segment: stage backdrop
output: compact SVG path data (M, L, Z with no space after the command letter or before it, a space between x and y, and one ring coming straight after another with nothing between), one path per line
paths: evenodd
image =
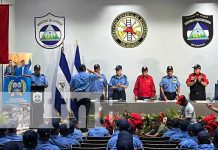
M115 72L114 68L118 64L123 65L123 73L127 75L130 85L127 90L128 101L132 101L133 97L133 89L136 78L141 72L141 67L146 65L149 69L149 73L153 76L156 86L158 96L159 94L159 84L161 77L165 75L166 67L172 65L181 83L182 93L188 95L189 91L185 83L187 77L193 71L192 66L197 63L202 64L202 72L206 73L209 79L210 83L207 89L207 96L214 97L214 85L218 79L218 73L216 65L218 64L218 53L217 49L218 45L218 5L217 0L182 0L178 1L172 0L118 0L57 0L18 0L15 5L15 47L14 51L19 52L21 51L33 53L33 64L40 64L42 68L42 72L48 77L49 83L48 91L51 90L52 83L57 79L54 76L58 63L59 48L53 49L44 49L35 41L34 17L43 16L50 12L55 15L65 17L65 51L71 67L71 61L73 58L75 47L75 41L78 40L83 62L91 69L94 64L98 63L102 66L102 71L106 76L108 80ZM111 25L116 16L125 11L132 11L141 14L147 23L148 29L147 37L140 46L131 49L123 48L116 44L111 35ZM191 47L183 40L182 21L182 16L189 16L197 11L207 15L213 15L214 23L214 35L210 44L202 48L195 48Z

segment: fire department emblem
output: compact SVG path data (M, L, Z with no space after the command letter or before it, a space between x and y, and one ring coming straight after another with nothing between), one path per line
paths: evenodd
M132 48L136 47L141 44L144 40L146 38L148 29L147 28L147 24L144 18L140 15L134 12L124 12L116 17L113 22L112 24L111 31L112 36L116 43L125 48Z

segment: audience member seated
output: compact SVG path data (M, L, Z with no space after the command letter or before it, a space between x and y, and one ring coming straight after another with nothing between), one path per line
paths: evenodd
M182 120L180 123L180 129L181 131L175 134L170 137L170 141L173 141L180 142L186 138L190 137L189 136L188 132L189 122L188 120Z
M131 125L130 124L129 130L128 130L131 135L132 133L132 136L140 140L140 139L136 133L136 129Z
M11 122L7 124L8 130L7 136L5 136L9 139L11 140L9 141L23 141L22 136L18 135L17 136L17 131L16 127L18 127L13 123Z
M53 128L51 130L50 140L49 140L51 144L58 146L60 148L70 148L70 146L71 146L67 140L62 140L64 139L59 136L60 131L59 129L60 125L59 122L60 124L60 119L58 118L53 118L52 120L52 124Z
M97 127L93 128L91 128L88 132L88 137L102 137L109 136L109 132L104 126L103 128L104 120L103 119L99 119L100 121L100 125L97 124Z
M198 123L194 123L196 124L190 124L189 127L189 136L191 137L188 137L180 142L179 145L180 145L180 149L196 149L198 147L198 143L197 136L199 132L204 131L204 129L202 125Z
M23 140L24 148L23 150L35 150L36 146L37 148L38 140L38 136L36 132L32 130L27 130L29 131L24 132L23 136Z
M145 136L150 137L161 137L164 133L168 131L168 129L163 122L162 124L159 119L155 119L155 120L151 122L151 131L145 134Z
M117 146L117 150L134 150L133 138L132 134L128 133L130 132L124 131L120 131L119 135L118 136L117 143L116 148Z
M82 132L79 128L79 124L77 119L75 118L71 118L70 121L71 124L72 122L75 126L74 132L71 133L71 136L78 141L83 141L83 136Z
M120 131L118 135L111 137L109 141L108 142L107 146L107 150L115 150L118 148L116 147L118 138L121 131L125 131L129 132L130 125L128 121L129 120L124 119L120 119L122 120L119 120L119 131ZM138 139L134 137L133 138L133 142L134 148L139 149L139 148L143 148L143 146L142 142Z
M176 118L172 120L171 129L165 132L162 137L170 137L175 134L181 131L179 127L180 125L180 120L177 118Z
M10 138L9 140L6 136L7 129L6 125L2 124L0 126L0 144L4 144L11 141L10 140Z
M119 134L119 120L116 120L115 123L115 127L114 132L111 137L116 136Z
M60 150L60 148L55 145L51 144L49 141L50 136L51 132L51 130L49 126L45 124L42 124L42 126L41 124L37 130L38 136L39 134L39 139L38 144L36 148L36 150Z
M215 131L214 136L213 143L215 147L215 150L218 150L218 127Z
M199 146L194 150L214 150L214 146L211 142L211 139L209 133L205 131L201 131L201 133L200 131L197 137L199 144Z
M3 148L5 150L23 150L23 143L22 142L12 141L7 143L6 143Z
M67 124L61 124L60 127L60 136L59 136L62 140L63 142L64 140L68 142L68 145L72 146L72 145L76 146L74 145L80 145L80 144L76 139L72 139L70 136L69 128L68 128Z

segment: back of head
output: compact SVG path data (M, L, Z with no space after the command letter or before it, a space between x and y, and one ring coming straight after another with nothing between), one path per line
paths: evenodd
M174 118L172 122L172 128L179 128L180 126L180 119L176 118Z
M32 130L27 130L29 131L24 132L23 137L24 148L32 148L32 149L36 148L38 141L38 136L36 132Z
M39 135L39 140L41 140L45 141L49 140L51 132L51 128L46 124L42 124L38 127L37 132Z
M199 132L204 131L204 127L200 124L198 123L194 123L196 124L190 124L190 127L189 132L190 130L193 136L197 136Z
M127 121L129 120L124 119L120 119L119 122L119 130L121 131L125 130L123 131L128 131L130 126L129 122Z
M83 64L81 64L79 68L79 72L85 72L86 70L86 66Z
M68 124L61 124L60 127L60 135L65 136L67 136L69 133L69 129L67 125Z
M78 120L75 118L70 118L69 121L70 122L74 123L75 125L78 124Z
M16 127L17 127L15 123L14 122L10 122L7 124L8 132L9 133L16 133L17 131Z
M76 125L72 122L69 122L69 132L72 133L74 132L75 128Z
M190 121L186 120L182 120L180 123L180 127L181 131L188 131L188 129Z
M4 124L0 124L0 134L3 135L5 134L7 130L7 126Z
M211 143L211 139L209 133L205 131L200 131L202 132L199 132L197 137L199 142L199 144L210 144Z
M118 135L117 146L116 144L117 150L134 150L133 138L132 134L128 133L130 132L124 131L120 131Z

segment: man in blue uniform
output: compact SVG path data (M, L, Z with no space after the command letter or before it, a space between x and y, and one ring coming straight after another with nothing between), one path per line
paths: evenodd
M69 148L71 145L65 140L59 136L60 131L59 126L60 128L60 123L59 125L60 119L58 118L52 118L52 124L53 128L51 130L50 140L49 140L51 144L55 145L62 149L67 148Z
M109 136L109 134L108 130L104 127L103 128L104 120L102 119L100 119L100 125L101 123L100 127L91 128L88 132L88 136L91 137L102 137Z
M101 69L99 64L95 64L94 67L94 71L100 75L100 78L99 78L92 83L91 87L90 92L101 93L101 95L100 100L104 100L107 99L107 84L108 86L107 80L104 74L101 74L100 71Z
M97 73L93 71L86 68L86 67L83 63L79 68L79 73L73 76L72 77L70 83L71 91L74 92L81 93L81 97L83 93L84 92L90 92L90 89L93 82L99 78L100 78L100 75ZM77 113L76 111L74 115L78 120L78 111L80 106L83 105L86 107L86 119L86 123L85 124L87 129L87 117L89 113L90 105L91 107L91 102L89 97L86 98L83 98L79 100L80 101L75 100L77 104ZM88 74L86 71L87 70L90 72ZM85 116L81 116L84 117L85 117Z
M11 140L6 137L7 128L6 125L2 124L0 126L0 144L4 144L10 142Z
M178 118L174 118L172 122L172 128L168 131L165 132L162 137L170 137L175 134L181 131L179 127L180 125L180 120Z
M75 139L74 139L70 136L70 132L68 131L70 131L67 125L68 124L61 124L60 127L60 136L59 136L62 141L64 141L68 142L68 143L70 146L75 145L73 146L80 145L80 143ZM72 123L71 125L71 130L72 128Z
M21 66L20 67L16 69L16 76L26 75L28 75L26 76L31 75L31 71L29 70L31 66L31 62L30 58L27 65L25 62L25 60L22 60L21 62Z
M73 136L71 137L77 140L78 141L83 141L83 136L82 132L79 128L79 124L77 119L75 118L71 118L70 121L71 124L72 122L75 126L74 132L73 132L69 135Z
M122 67L121 65L117 65L115 69L116 71L116 75L115 75L111 77L109 85L112 90L113 90L112 97L113 100L119 100L121 99L122 101L126 101L126 95L125 90L129 85L127 78L127 76L123 74L122 73Z
M22 136L18 135L17 136L17 132L16 125L14 123L10 122L10 124L9 122L7 126L8 128L8 133L6 137L9 139L11 140L9 141L23 141Z
M51 144L49 141L50 136L51 132L51 130L49 126L45 124L42 124L42 126L41 124L37 130L38 136L39 134L39 139L38 144L36 148L36 150L60 150L60 148L55 145Z
M215 149L213 144L211 142L211 138L208 132L204 131L202 131L198 133L198 137L197 137L199 144L199 146L194 150L214 150Z
M108 142L107 147L106 149L109 150L115 150L117 149L116 144L117 146L118 135L119 137L120 132L119 133L119 134L112 137L110 139ZM129 122L127 121L129 120L124 119L120 119L119 122L119 131L124 131L128 131L130 126ZM143 145L141 141L137 138L133 136L133 144L135 149L139 149L143 148Z
M189 123L191 123L187 120L182 120L180 123L180 129L181 131L175 134L170 137L170 141L175 141L180 142L186 138L190 137L189 136L188 131Z
M23 140L24 148L23 150L35 150L36 147L38 142L38 136L36 132L32 130L28 130L24 132L23 136Z
M45 86L47 89L48 85L48 82L44 74L40 74L41 67L39 66L41 65L35 65L34 68L34 73L32 75L32 85L35 86Z
M177 99L178 96L180 92L180 83L177 77L173 75L173 68L172 66L168 66L167 69L167 76L164 76L161 81L159 85L160 85L161 96L162 100L166 100L165 101L169 100L173 100Z
M180 147L180 149L196 149L198 147L198 143L197 136L199 132L204 131L204 129L202 125L198 123L194 123L196 124L190 124L189 129L189 135L191 136L183 140L179 143Z

